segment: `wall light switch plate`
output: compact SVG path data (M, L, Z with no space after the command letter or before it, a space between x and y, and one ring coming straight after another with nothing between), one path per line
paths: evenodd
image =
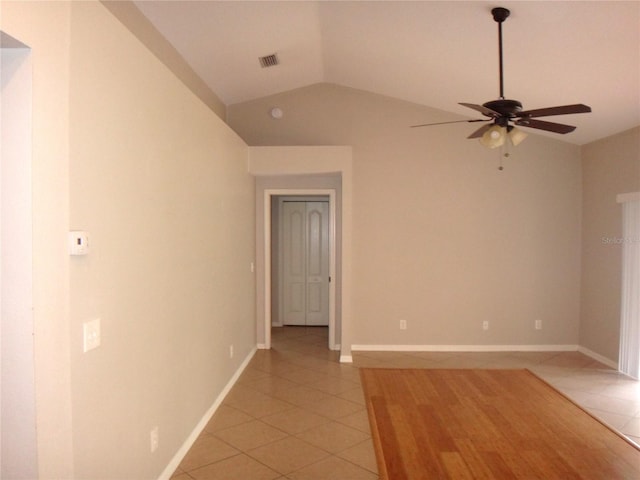
M96 348L100 346L101 342L100 319L96 319L83 323L83 352L85 353Z

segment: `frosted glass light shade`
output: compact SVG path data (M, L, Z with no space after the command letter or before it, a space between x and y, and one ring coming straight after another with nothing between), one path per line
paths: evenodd
M502 146L505 142L507 135L507 129L498 125L492 125L483 135L480 139L480 143L484 146L491 149L496 148Z
M515 146L519 145L528 135L524 132L514 127L512 127L508 134L511 142L511 143Z

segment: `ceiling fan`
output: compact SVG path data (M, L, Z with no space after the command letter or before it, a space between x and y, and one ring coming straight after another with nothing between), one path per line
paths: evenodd
M576 130L574 126L535 119L540 117L591 112L591 108L583 104L576 104L543 108L523 111L521 101L505 99L504 94L502 31L502 23L510 16L510 12L507 8L498 7L491 10L493 18L498 24L499 50L499 99L490 101L480 105L468 103L458 103L481 113L488 119L476 119L413 125L412 128L418 127L465 122L492 122L474 131L467 139L479 138L481 143L488 148L495 148L503 145L508 137L512 144L517 145L526 137L525 133L515 128L515 125L547 131L560 134L565 134Z

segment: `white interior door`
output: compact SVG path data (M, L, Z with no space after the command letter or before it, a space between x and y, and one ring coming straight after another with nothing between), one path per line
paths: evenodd
M329 325L329 203L325 201L282 201L280 210L281 228L281 288L282 298L280 311L283 325Z

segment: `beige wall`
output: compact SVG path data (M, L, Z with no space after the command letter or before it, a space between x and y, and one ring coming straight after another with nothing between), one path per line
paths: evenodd
M619 193L640 192L640 127L582 146L583 186L582 270L580 342L584 347L613 360L618 359L622 266L622 244L614 241L622 237L622 206L615 201Z
M255 279L249 268L255 253L254 179L247 172L248 146L133 37L99 2L2 2L2 29L32 48L33 72L34 305L39 464L41 478L158 478L255 345ZM99 317L102 321L102 347L82 354L82 322ZM70 258L67 252L67 232L72 228L90 231L90 255ZM154 425L159 427L160 449L151 454L149 434ZM233 360L228 357L231 343L236 348Z
M487 150L474 141L464 139L476 127L463 124L417 129L407 128L413 124L456 119L451 114L336 85L320 84L241 104L228 106L228 123L251 145L353 145L352 321L342 321L352 345L576 345L578 341L580 270L581 178L579 147L532 134L505 163L505 171L497 170L499 152ZM274 120L267 114L273 105L284 109L284 119ZM399 331L399 319L408 320L408 330ZM534 330L534 320L543 320L543 330ZM491 323L487 332L480 328L484 319Z

